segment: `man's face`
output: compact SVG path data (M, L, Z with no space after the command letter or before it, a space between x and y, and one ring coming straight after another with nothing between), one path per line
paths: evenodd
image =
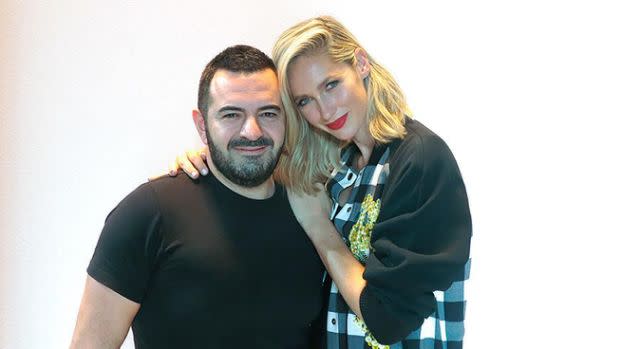
M276 74L270 68L254 73L236 73L224 70L220 70L215 73L210 86L210 102L207 114L206 135L210 152L214 165L226 178L239 185L246 187L254 187L263 183L271 176L279 158L284 139L285 127Z

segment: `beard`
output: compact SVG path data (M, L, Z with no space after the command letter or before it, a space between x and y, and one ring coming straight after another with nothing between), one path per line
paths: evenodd
M233 139L228 143L226 153L217 147L211 138L207 130L206 135L211 158L215 166L220 172L223 175L232 182L243 187L255 187L263 183L271 177L279 159L283 147L281 146L275 150L275 155L270 152L266 152L258 156L239 156L239 159L233 159L229 150L233 147L242 146L274 146L273 140L269 138L263 137L253 141L243 138Z

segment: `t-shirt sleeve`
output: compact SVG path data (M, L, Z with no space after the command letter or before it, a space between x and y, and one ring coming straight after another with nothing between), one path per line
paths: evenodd
M147 183L137 188L118 204L107 217L92 258L86 272L94 279L125 297L140 304L143 298L160 249L160 240L161 218L151 185Z
M464 268L469 256L471 232L471 220L466 192L456 161L444 141L434 134L414 139L409 146L400 147L390 163L390 172L382 198L379 218L372 232L371 252L366 262L364 277L367 283L360 297L360 304L365 324L380 343L393 343L399 341L421 325L425 318L432 314L436 306L434 291L447 289L454 281L464 279Z

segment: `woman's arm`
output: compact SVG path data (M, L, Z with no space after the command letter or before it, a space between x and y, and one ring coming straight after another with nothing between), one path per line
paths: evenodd
M471 233L471 223L466 193L456 162L445 143L436 135L409 140L400 147L390 163L391 172L386 183L378 219L371 234L370 253L364 266L357 261L329 220L329 204L324 191L314 196L289 194L290 201L297 218L309 236L342 296L354 313L365 322L368 328L380 343L393 343L399 341L420 325L436 308L435 291L445 291L454 281L463 281L466 262L468 258Z
M359 301L363 318L369 329L379 341L388 343L399 340L415 329L436 310L435 291L446 291L455 281L463 282L465 275L465 266L468 260L471 234L471 220L466 192L456 161L445 142L426 128L413 124L413 134L404 140L390 160L389 173L381 200L379 216L371 234L371 252L366 262L366 268L363 276L367 283Z
M324 191L320 191L315 195L295 194L288 190L289 201L296 217L314 245L329 274L340 291L342 296L356 316L362 318L359 302L361 293L366 284L363 275L365 268L353 255L329 219L329 201Z

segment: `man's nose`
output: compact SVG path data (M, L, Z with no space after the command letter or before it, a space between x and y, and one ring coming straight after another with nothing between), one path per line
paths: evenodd
M263 133L260 125L257 118L254 116L248 116L243 123L242 128L240 132L240 136L250 140L256 140L262 137Z

